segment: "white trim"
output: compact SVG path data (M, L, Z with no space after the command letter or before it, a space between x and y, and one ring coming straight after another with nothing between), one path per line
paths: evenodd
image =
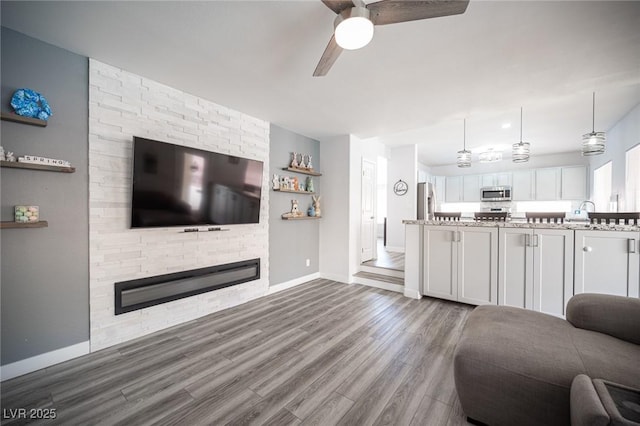
M395 292L402 293L404 292L404 286L402 285L394 284L356 276L354 278L354 283L368 286L382 289Z
M423 297L422 296L419 291L412 289L407 289L405 286L404 292L404 296L407 297L416 299L420 299Z
M383 267L377 267L362 265L359 266L360 271L367 272L375 274L387 276L391 277L402 278L405 276L404 271L385 268Z
M267 294L268 295L291 288L298 285L320 278L320 272L315 273L304 276L288 281L274 285L270 285Z
M0 371L1 381L3 381L29 373L53 365L90 353L90 342L86 341L80 343L38 355L22 360L0 366Z
M350 284L353 283L353 279L351 279L347 276L342 276L337 274L333 274L329 273L330 274L320 272L320 278L335 281L337 282Z
M385 248L387 252L401 253L405 253L405 248L400 246L401 247L390 246L386 246Z

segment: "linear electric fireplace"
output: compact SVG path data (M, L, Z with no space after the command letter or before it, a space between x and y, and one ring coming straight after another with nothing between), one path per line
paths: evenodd
M115 283L115 311L116 315L211 291L259 279L260 275L260 258L244 261L174 273Z

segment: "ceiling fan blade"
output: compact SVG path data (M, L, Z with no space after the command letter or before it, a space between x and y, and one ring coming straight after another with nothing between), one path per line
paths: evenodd
M335 62L339 56L343 49L339 46L335 40L335 36L332 36L312 76L322 76L326 75Z
M354 3L350 0L322 0L323 3L329 8L337 14L341 12L345 9L354 7Z
M425 0L421 1L401 0L383 0L378 2L368 4L367 7L371 13L371 19L375 25L383 25L439 17L465 13L470 0Z

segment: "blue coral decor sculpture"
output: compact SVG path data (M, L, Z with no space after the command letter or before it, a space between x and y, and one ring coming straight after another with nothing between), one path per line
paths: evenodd
M14 108L15 113L21 116L40 119L46 121L53 113L45 97L39 93L27 88L23 88L15 91L11 99L10 105Z

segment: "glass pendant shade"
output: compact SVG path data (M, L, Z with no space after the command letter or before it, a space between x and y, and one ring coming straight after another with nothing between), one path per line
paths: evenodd
M526 142L520 142L512 145L512 162L519 163L528 162L530 157L530 143Z
M528 162L530 157L530 143L522 141L522 126L523 128L522 112L523 110L521 106L520 134L520 142L512 145L512 162L517 163L521 163Z
M480 162L485 163L493 162L497 162L502 160L502 152L496 151L492 150L494 149L490 149L486 151L479 154L479 158Z
M471 151L466 150L466 118L463 122L463 150L457 152L457 166L460 168L467 168L471 166Z
M593 132L582 135L582 155L585 156L599 155L605 152L606 137L605 132Z
M462 150L457 152L457 166L461 168L467 168L471 166L471 151L464 149Z
M336 43L345 50L352 50L359 49L365 46L372 40L374 32L374 25L370 19L370 13L368 9L361 7L355 7L347 9L337 16L334 25L335 26L334 33Z
M582 156L590 156L602 154L605 152L606 138L605 132L595 132L595 91L593 94L593 104L592 127L592 132L582 135Z

